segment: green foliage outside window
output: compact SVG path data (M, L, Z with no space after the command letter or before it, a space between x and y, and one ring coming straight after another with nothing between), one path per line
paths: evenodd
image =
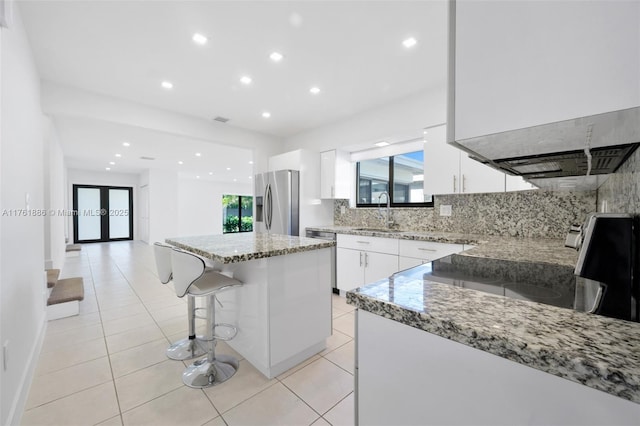
M227 195L223 195L222 203L223 205L223 233L250 232L253 230L253 197L249 196Z

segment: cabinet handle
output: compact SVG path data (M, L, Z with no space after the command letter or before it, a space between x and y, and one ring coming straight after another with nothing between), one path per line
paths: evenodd
M370 244L370 242L368 241L357 241L357 243L364 244Z
M360 267L362 267L363 261L362 263L362 258L363 252L360 252Z
M368 267L368 253L365 253L365 267Z
M453 192L455 193L457 192L456 183L456 175L453 175Z
M437 249L433 249L425 248L420 247L419 249L418 247L418 250L425 251L433 252L437 252Z
M462 174L462 192L465 193L466 193L466 178L464 174Z

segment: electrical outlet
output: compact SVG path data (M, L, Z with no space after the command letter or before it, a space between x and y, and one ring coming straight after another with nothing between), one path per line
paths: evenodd
M441 205L440 208L440 216L451 216L452 214L452 206L450 205Z
M340 206L340 212L343 216L346 212L346 207L344 206Z
M7 339L3 345L3 371L7 371L8 363L8 352L9 342Z

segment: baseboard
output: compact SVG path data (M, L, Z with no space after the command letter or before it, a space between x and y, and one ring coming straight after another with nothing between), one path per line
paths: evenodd
M13 402L8 417L8 425L17 425L21 424L21 420L23 415L30 389L41 351L47 327L46 313L45 313L37 335L35 340L35 344L32 351L29 356L29 360L19 387L16 397Z

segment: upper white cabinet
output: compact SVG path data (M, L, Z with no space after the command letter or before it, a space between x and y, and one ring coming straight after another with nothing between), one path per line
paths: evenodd
M350 188L353 182L352 166L349 157L349 153L338 150L331 150L320 153L321 169L320 186L321 198L326 199L346 199L350 198Z
M542 124L634 107L640 105L640 1L533 1L458 0L455 4L455 141Z
M468 157L467 153L446 143L444 126L428 131L424 148L424 191L426 195L441 194L464 193L505 192L505 174Z

